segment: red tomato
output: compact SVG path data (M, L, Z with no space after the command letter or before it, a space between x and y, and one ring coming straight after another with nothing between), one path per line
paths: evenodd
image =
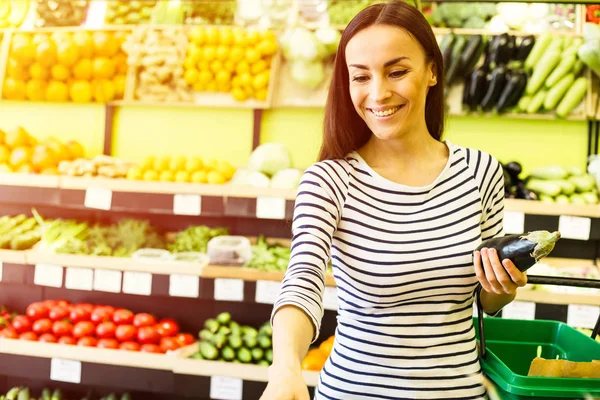
M112 320L112 316L114 312L108 308L104 307L98 307L92 312L91 317L91 321L96 324L101 324L99 323L110 321Z
M126 341L128 342L121 343L119 347L120 350L134 351L138 351L140 350L140 346L138 343L131 341Z
M177 335L175 339L181 347L189 345L195 342L195 339L191 334L187 333L182 333L178 335Z
M89 321L91 315L91 311L89 311L81 307L77 306L71 310L69 318L71 322L75 324L82 321Z
M124 309L119 309L114 312L114 313L112 318L114 323L118 325L127 325L132 324L134 316L134 315L131 311Z
M0 337L5 338L14 339L18 338L18 336L15 330L11 327L8 327L0 331Z
M22 333L19 337L20 340L35 341L38 339L36 334L32 332L24 332L26 333Z
M143 344L141 347L140 351L142 352L157 353L162 353L162 352L161 348L157 345L153 344Z
M43 318L45 319L40 319L38 320L33 323L32 328L33 332L39 335L51 332L52 328L52 321L47 318Z
M43 333L39 338L39 342L52 343L56 343L57 341L57 340L55 336L49 333Z
M163 319L158 323L156 327L161 337L172 337L176 336L179 332L179 327L176 321L172 319Z
M57 305L57 301L55 300L46 300L41 303L46 306L49 310L56 306Z
M110 322L106 322L102 323L96 327L96 335L100 338L112 338L115 336L116 328L117 328L115 324L114 323L109 321Z
M148 326L152 326L156 325L156 322L155 317L150 314L146 313L138 313L140 314L136 314L133 320L133 325L138 328Z
M90 336L94 335L95 329L95 327L93 323L89 321L81 321L76 324L73 328L73 337L78 339L86 336Z
M149 326L139 328L137 335L137 339L140 344L158 344L161 338L157 331L155 327Z
M62 299L56 301L56 305L62 307L69 309L71 307L71 303L69 301Z
M80 308L91 314L95 307L94 306L94 305L87 303L78 303L73 307Z
M75 345L77 342L73 337L69 336L63 336L58 339L58 343L60 344L71 345Z
M55 336L60 337L65 336L69 336L72 334L73 330L73 326L71 323L64 321L55 321L52 328L52 332Z
M116 327L115 335L116 339L120 341L121 342L125 342L135 340L137 336L137 328L136 328L132 325L120 325Z
M26 332L31 330L31 323L29 319L25 316L23 315L19 315L14 318L12 322L12 326L16 332L18 334Z
M119 348L119 344L117 340L113 339L111 339L103 338L98 341L97 346L98 348L117 349Z
M163 337L160 342L160 347L162 352L165 353L168 351L172 351L177 350L180 346L176 339L172 337Z
M86 336L79 339L77 343L78 346L89 347L96 347L96 346L98 342L96 341L98 340L93 337Z
M49 309L44 304L40 302L36 302L28 306L26 310L26 314L31 321L33 321L44 318L47 318L49 313Z
M53 321L57 321L62 320L68 318L69 314L69 310L67 308L60 306L55 306L50 309L49 314L49 319Z

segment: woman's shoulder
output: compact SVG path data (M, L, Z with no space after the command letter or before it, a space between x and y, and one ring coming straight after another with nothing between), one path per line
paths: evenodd
M350 153L344 158L318 161L309 166L305 171L305 176L317 176L324 180L347 183L349 177L358 163L358 161L354 155L354 153Z
M464 161L473 172L475 176L478 176L490 174L494 174L501 165L500 161L490 153L476 148L466 147L454 144L452 144L451 148L454 154L461 156Z

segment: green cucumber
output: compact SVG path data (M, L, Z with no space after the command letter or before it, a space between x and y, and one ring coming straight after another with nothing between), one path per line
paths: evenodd
M560 185L555 182L551 181L546 181L538 179L530 179L526 184L526 188L534 192L539 195L544 195L554 197L560 194L562 189Z
M585 66L583 62L579 59L577 59L572 71L573 75L578 76L583 69L584 65Z
M247 348L243 347L238 350L237 355L237 359L243 363L250 363L252 360L252 355L251 351Z
M241 328L239 324L237 322L233 321L229 324L229 327L231 335L234 335L241 336Z
M527 113L529 114L533 114L539 111L542 105L547 94L546 90L543 89L534 95L529 105L528 104Z
M214 335L213 333L206 329L204 329L200 331L199 336L200 339L206 341L211 341Z
M535 67L526 87L526 94L530 95L536 93L543 85L545 80L559 63L561 60L561 55L560 51L553 50L548 52L543 56L538 65Z
M556 109L556 113L559 117L563 118L567 116L583 99L587 91L588 85L588 80L584 77L579 77L573 84L569 89L561 101Z
M225 344L227 340L227 336L219 333L214 335L211 341L214 346L216 346L217 349L221 349Z
M576 62L577 58L575 55L563 55L562 59L556 68L552 71L548 77L545 82L545 86L549 89L553 87L566 75L572 70Z
M531 71L538 62L544 53L546 49L552 41L552 32L543 32L538 38L535 43L526 60L524 65L526 70Z
M596 192L583 192L585 193L581 193L582 198L584 199L587 204L597 204L599 200L598 196Z
M518 103L517 108L519 112L526 112L527 109L532 99L532 97L530 96L526 96L526 95L522 97L521 98Z
M210 343L206 342L201 342L200 345L200 350L201 354L205 359L209 360L213 360L217 358L219 354L217 348Z
M580 205L586 205L587 203L583 196L580 194L574 193L576 194L571 195L569 198L571 204Z
M227 336L231 333L230 327L224 326L223 325L219 328L218 333L219 334Z
M20 390L22 389L19 387L13 387L7 392L6 397L7 400L16 400Z
M194 353L191 358L195 359L199 359L200 360L204 359L204 358L201 353L201 352L197 351L199 352Z
M565 36L563 40L563 48L569 49L573 45L574 41L574 37L572 36Z
M544 100L544 108L547 110L553 110L558 105L560 101L567 92L575 80L575 76L572 74L567 74L553 87L549 90L547 95Z
M588 174L580 176L573 176L568 179L575 187L575 189L578 193L582 193L589 192L596 189L596 183L595 178Z
M111 393L107 396L107 400L118 400L117 395L115 393Z
M223 325L226 325L230 323L231 319L231 314L228 312L222 312L224 313L220 313L216 318L217 322L218 322Z
M555 202L553 197L541 194L539 196L539 201L541 201L543 203L553 203Z
M571 195L575 193L576 187L573 183L567 180L558 180L553 182L557 183L560 187L561 185L561 193L567 195Z
M18 395L17 400L30 400L30 389L27 387L26 387L21 390L20 390Z
M538 179L547 180L559 180L566 179L569 174L566 168L558 165L549 165L542 167L537 167L531 170L530 177Z
M129 393L125 393L121 396L121 400L132 400L131 394Z

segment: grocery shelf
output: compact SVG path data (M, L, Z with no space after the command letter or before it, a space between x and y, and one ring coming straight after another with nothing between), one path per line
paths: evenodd
M516 300L536 303L541 304L547 304L564 305L575 304L596 306L600 306L600 294L559 293L540 290L518 289Z
M281 282L284 276L284 272L272 272L260 271L246 268L221 266L210 266L205 267L202 273L202 278L211 278L216 279L220 278L231 279L241 279L247 281L276 281ZM326 279L326 286L336 286L333 275L327 272Z
M60 177L53 175L24 174L21 173L0 173L0 186L24 186L46 188L58 188L59 186Z
M536 36L540 34L536 33L510 30L508 31L496 31L489 29L481 29L459 28L447 28L433 27L432 29L435 35L444 35L449 33L453 33L456 35L486 35L490 36L499 35L506 33L512 36L527 36L532 35ZM570 31L563 30L553 32L558 35L567 36L575 36L577 37L582 36L581 33Z
M568 204L546 203L538 201L515 199L505 199L505 210L510 211L521 212L525 214L540 215L559 216L563 215L567 216L576 216L594 218L600 218L600 205L580 205Z
M0 265L4 263L26 264L26 251L13 250L9 250L1 249L0 252Z

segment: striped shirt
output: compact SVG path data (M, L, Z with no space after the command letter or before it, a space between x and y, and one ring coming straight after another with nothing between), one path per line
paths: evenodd
M327 263L331 260L337 288L338 304L338 320L333 350L322 371L315 399L485 399L486 395L477 351L473 321L473 293L477 283L472 260L472 252L483 240L502 235L504 187L502 167L498 161L487 153L446 142L451 153L445 168L432 184L420 187L402 185L381 177L354 151L344 159L319 162L305 170L297 195L292 230L291 259L273 313L285 305L294 305L305 311L314 324L317 338L324 311L322 301Z

